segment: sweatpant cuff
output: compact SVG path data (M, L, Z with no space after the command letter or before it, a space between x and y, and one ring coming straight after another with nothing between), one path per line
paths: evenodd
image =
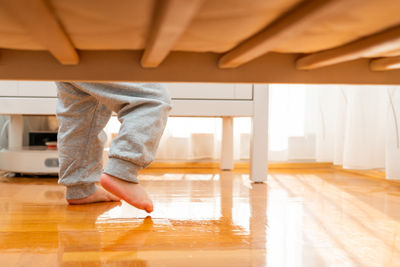
M69 186L67 186L66 193L66 199L72 200L77 199L79 199L87 197L91 195L95 192L97 188L95 184L93 183L89 183L91 184L81 184Z
M134 164L128 161L116 158L109 158L109 160L105 169L104 172L105 173L123 180L134 183L139 183L137 176L138 172L141 168L141 167Z

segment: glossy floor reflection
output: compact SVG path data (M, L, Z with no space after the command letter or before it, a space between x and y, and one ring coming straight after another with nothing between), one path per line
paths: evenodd
M64 189L56 183L56 179L30 178L0 178L0 266L270 266L274 267L285 266L400 266L400 186L386 182L369 180L360 176L330 171L305 171L288 173L272 173L267 184L250 184L247 175L225 172L218 174L182 174L142 175L141 180L154 199L156 210L151 216L125 204L95 204L79 206L68 206L64 201Z

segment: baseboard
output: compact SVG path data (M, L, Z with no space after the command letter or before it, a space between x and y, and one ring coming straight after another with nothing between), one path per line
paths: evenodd
M267 165L270 171L276 172L287 170L322 170L339 171L349 173L379 180L392 181L396 183L400 183L400 181L392 180L387 180L386 177L385 171L381 170L360 170L346 169L339 165L334 165L329 162L272 162ZM141 173L161 173L170 171L184 173L216 173L220 172L220 164L216 161L173 161L175 162L167 161L155 161L147 168L141 171ZM249 173L250 166L248 162L234 162L234 172L243 173Z
M174 162L166 161L167 162L159 161L155 161L147 168L194 168L219 169L220 167L219 162L213 161L178 161ZM332 168L333 164L328 162L303 162L299 163L285 162L273 162L268 164L269 169L295 169ZM250 169L250 164L246 162L235 162L234 165L234 169Z

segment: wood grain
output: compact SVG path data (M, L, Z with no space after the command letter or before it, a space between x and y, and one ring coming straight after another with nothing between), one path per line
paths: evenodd
M149 37L141 62L142 67L151 68L155 68L165 59L187 27L204 1L205 0L167 0L163 1L157 1L158 5L156 7L155 15L152 27L150 31Z
M296 62L297 69L302 70L310 70L353 60L361 58L374 57L375 55L379 55L399 49L400 45L400 26L397 26L373 35L365 37L342 46L319 52L299 58ZM380 63L375 63L375 67Z
M19 21L32 37L48 50L59 62L65 65L73 65L79 63L79 56L72 43L58 20L45 0L0 0L0 3L12 17Z
M265 29L253 36L243 42L221 57L218 63L220 68L235 68L269 52L275 48L281 43L287 41L300 34L310 26L315 20L324 16L326 12L330 12L337 5L341 3L341 0L337 1L327 0L311 0L301 2L300 4L268 26Z
M148 174L139 176L142 185L152 196L156 209L150 216L124 203L100 203L76 206L68 206L64 200L65 190L54 178L0 178L0 262L6 267L23 266L213 266L287 266L288 259L306 266L395 266L400 262L398 230L400 226L399 209L400 197L398 184L382 180L367 179L363 176L340 171L282 170L282 172L271 174L267 184L251 184L246 176L229 172L194 174L177 174L173 172L158 175Z
M397 57L391 57L374 59L370 61L370 69L373 71L382 71L391 70L400 69L400 56L395 56Z

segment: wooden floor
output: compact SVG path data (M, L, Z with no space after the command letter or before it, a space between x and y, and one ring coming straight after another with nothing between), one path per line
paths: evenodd
M155 200L155 212L148 216L125 203L67 206L64 200L64 188L56 184L56 179L30 178L0 178L0 266L211 266L302 266L306 267L339 266L400 266L400 184L368 179L361 176L330 170L283 170L270 174L268 184L250 184L247 175L228 172L213 174L142 174L141 181Z

